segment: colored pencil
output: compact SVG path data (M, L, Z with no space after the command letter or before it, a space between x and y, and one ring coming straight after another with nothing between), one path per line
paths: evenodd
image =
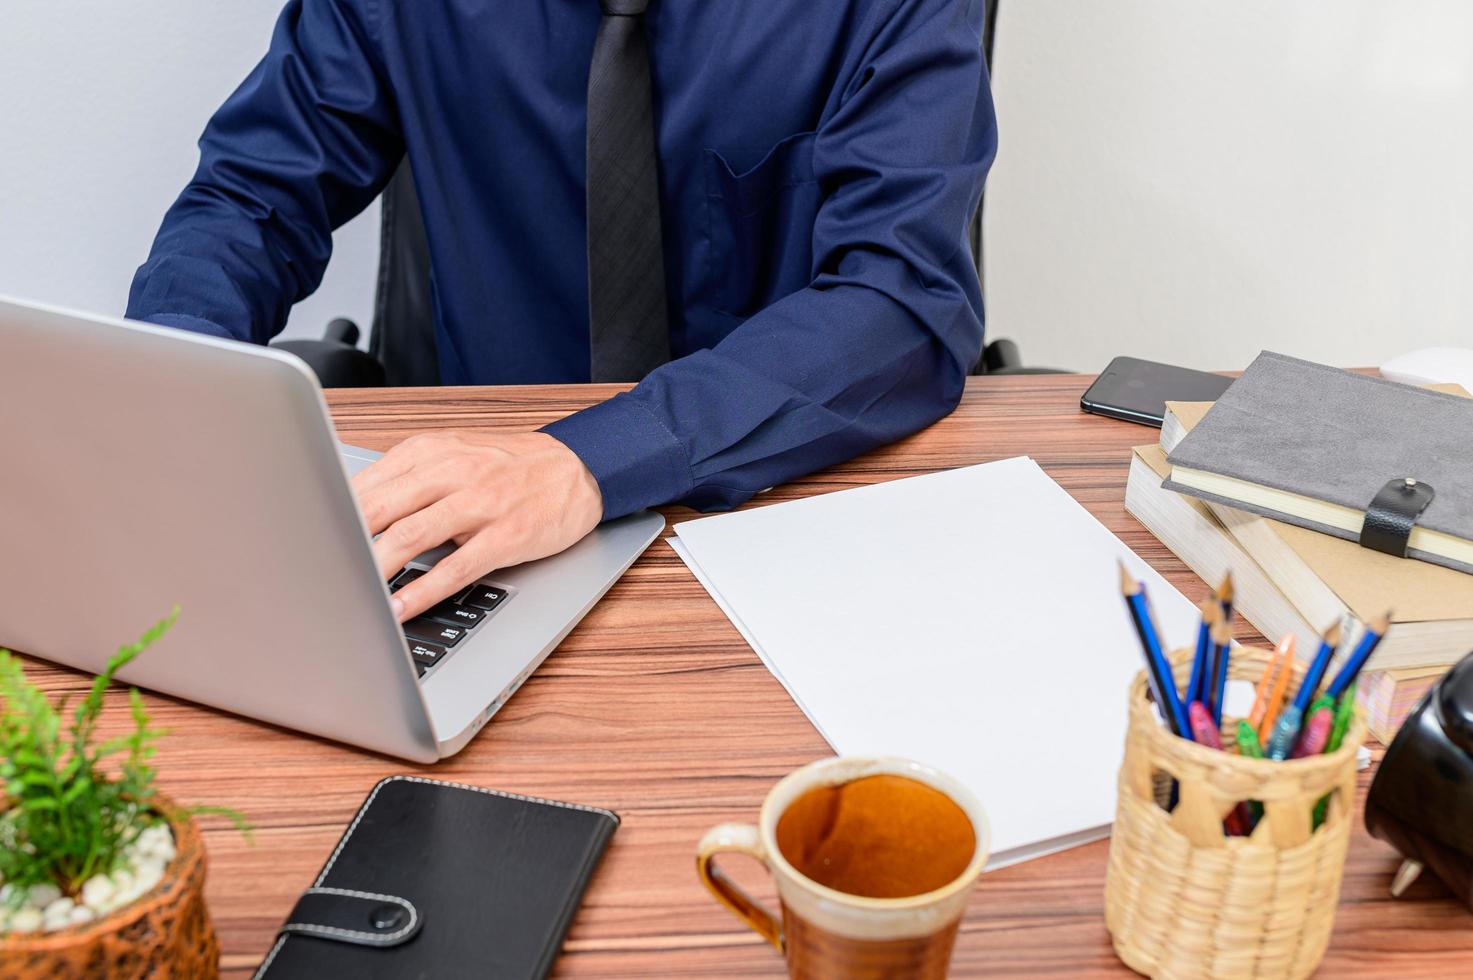
M1328 741L1332 724L1332 703L1327 699L1317 699L1309 715L1309 721L1305 724L1296 744L1290 754L1290 758L1301 758L1322 753Z
M1212 640L1213 650L1212 673L1208 680L1211 695L1209 707L1215 724L1221 727L1226 686L1232 643L1230 627L1225 620L1220 620L1212 627Z
M1303 717L1302 712L1292 705L1287 705L1278 715L1269 738L1264 744L1264 751L1268 758L1278 762L1288 758L1298 738L1302 725Z
M1286 670L1292 670L1292 658L1296 641L1293 634L1287 634L1279 641L1269 666L1261 677L1255 689L1255 697L1247 721L1256 730L1261 727L1269 706L1271 693L1274 685Z
M1237 724L1237 731L1236 742L1239 750L1239 754L1247 758L1260 759L1264 758L1263 752L1255 730L1248 722L1241 720Z
M1223 612L1223 620L1231 627L1233 616L1233 610L1234 588L1231 570L1225 573L1224 577L1215 594Z
M1152 619L1143 584L1133 578L1122 561L1120 567L1121 589L1138 636L1147 664L1147 680L1159 712L1175 734L1191 739L1191 731L1187 712L1180 699L1178 689L1159 639L1159 632Z
M1391 615L1389 611L1370 623L1357 645L1326 689L1327 693L1337 699L1353 682L1389 629Z
M1325 749L1327 753L1336 751L1340 748L1354 714L1356 702L1356 684L1353 684L1341 695L1335 707L1335 713L1330 738Z
M1212 749L1223 750L1220 728L1213 723L1210 714L1201 702L1189 702L1189 717L1195 741ZM1224 829L1229 836L1243 836L1249 831L1245 822L1248 817L1248 810L1240 803L1230 810L1224 819Z
M1201 619L1192 668L1183 700L1189 704L1194 701L1205 701L1205 683L1212 656L1211 637L1211 627L1222 616L1219 604L1210 598L1200 603Z
M1287 654L1270 690L1262 719L1258 724L1258 736L1268 754L1277 721L1285 700L1289 685L1292 681L1294 661L1292 639L1287 645Z
M1356 684L1352 683L1350 687L1342 694L1336 706L1330 734L1324 752L1329 753L1339 750L1341 746L1353 715L1356 701ZM1317 828L1323 823L1326 816L1329 797L1327 794L1317 802L1313 815L1312 827Z
M1339 644L1341 633L1340 623L1336 622L1323 633L1320 645L1295 696L1293 704L1303 712L1307 710L1324 677L1334 653Z

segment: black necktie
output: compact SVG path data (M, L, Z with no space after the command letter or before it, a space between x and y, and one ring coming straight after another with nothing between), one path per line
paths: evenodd
M593 50L587 94L587 217L590 313L591 375L592 381L636 381L670 358L660 220L649 52L643 17L649 0L600 0L604 15Z

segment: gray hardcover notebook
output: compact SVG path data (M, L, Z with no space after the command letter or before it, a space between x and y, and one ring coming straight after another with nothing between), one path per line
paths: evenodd
M1169 489L1356 541L1366 508L1389 480L1411 477L1432 486L1436 494L1415 524L1407 556L1473 573L1473 400L1360 375L1275 353L1263 351L1167 458L1173 473L1163 485Z

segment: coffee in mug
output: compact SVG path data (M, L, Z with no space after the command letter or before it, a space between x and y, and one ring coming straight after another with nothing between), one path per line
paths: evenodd
M787 956L791 977L944 978L967 898L987 858L987 825L981 807L962 785L931 768L900 759L833 758L815 763L785 778L768 794L757 825L726 824L713 829L700 844L697 870L712 893ZM766 911L730 881L713 862L722 851L740 851L764 863L776 879L781 905L781 919Z

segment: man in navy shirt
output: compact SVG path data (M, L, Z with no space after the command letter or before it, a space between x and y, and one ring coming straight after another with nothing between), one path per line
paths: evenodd
M967 233L997 141L980 38L983 0L601 0L476 0L290 0L263 60L213 117L202 138L199 170L168 213L130 292L129 317L264 344L282 328L290 306L316 289L330 255L332 230L365 208L407 154L415 174L431 253L440 377L450 385L641 380L633 390L534 432L509 435L467 431L416 437L397 447L354 481L385 575L425 548L453 540L460 549L394 598L405 619L487 571L564 550L603 520L675 500L702 509L729 508L766 488L912 433L953 410L982 345L982 304Z

